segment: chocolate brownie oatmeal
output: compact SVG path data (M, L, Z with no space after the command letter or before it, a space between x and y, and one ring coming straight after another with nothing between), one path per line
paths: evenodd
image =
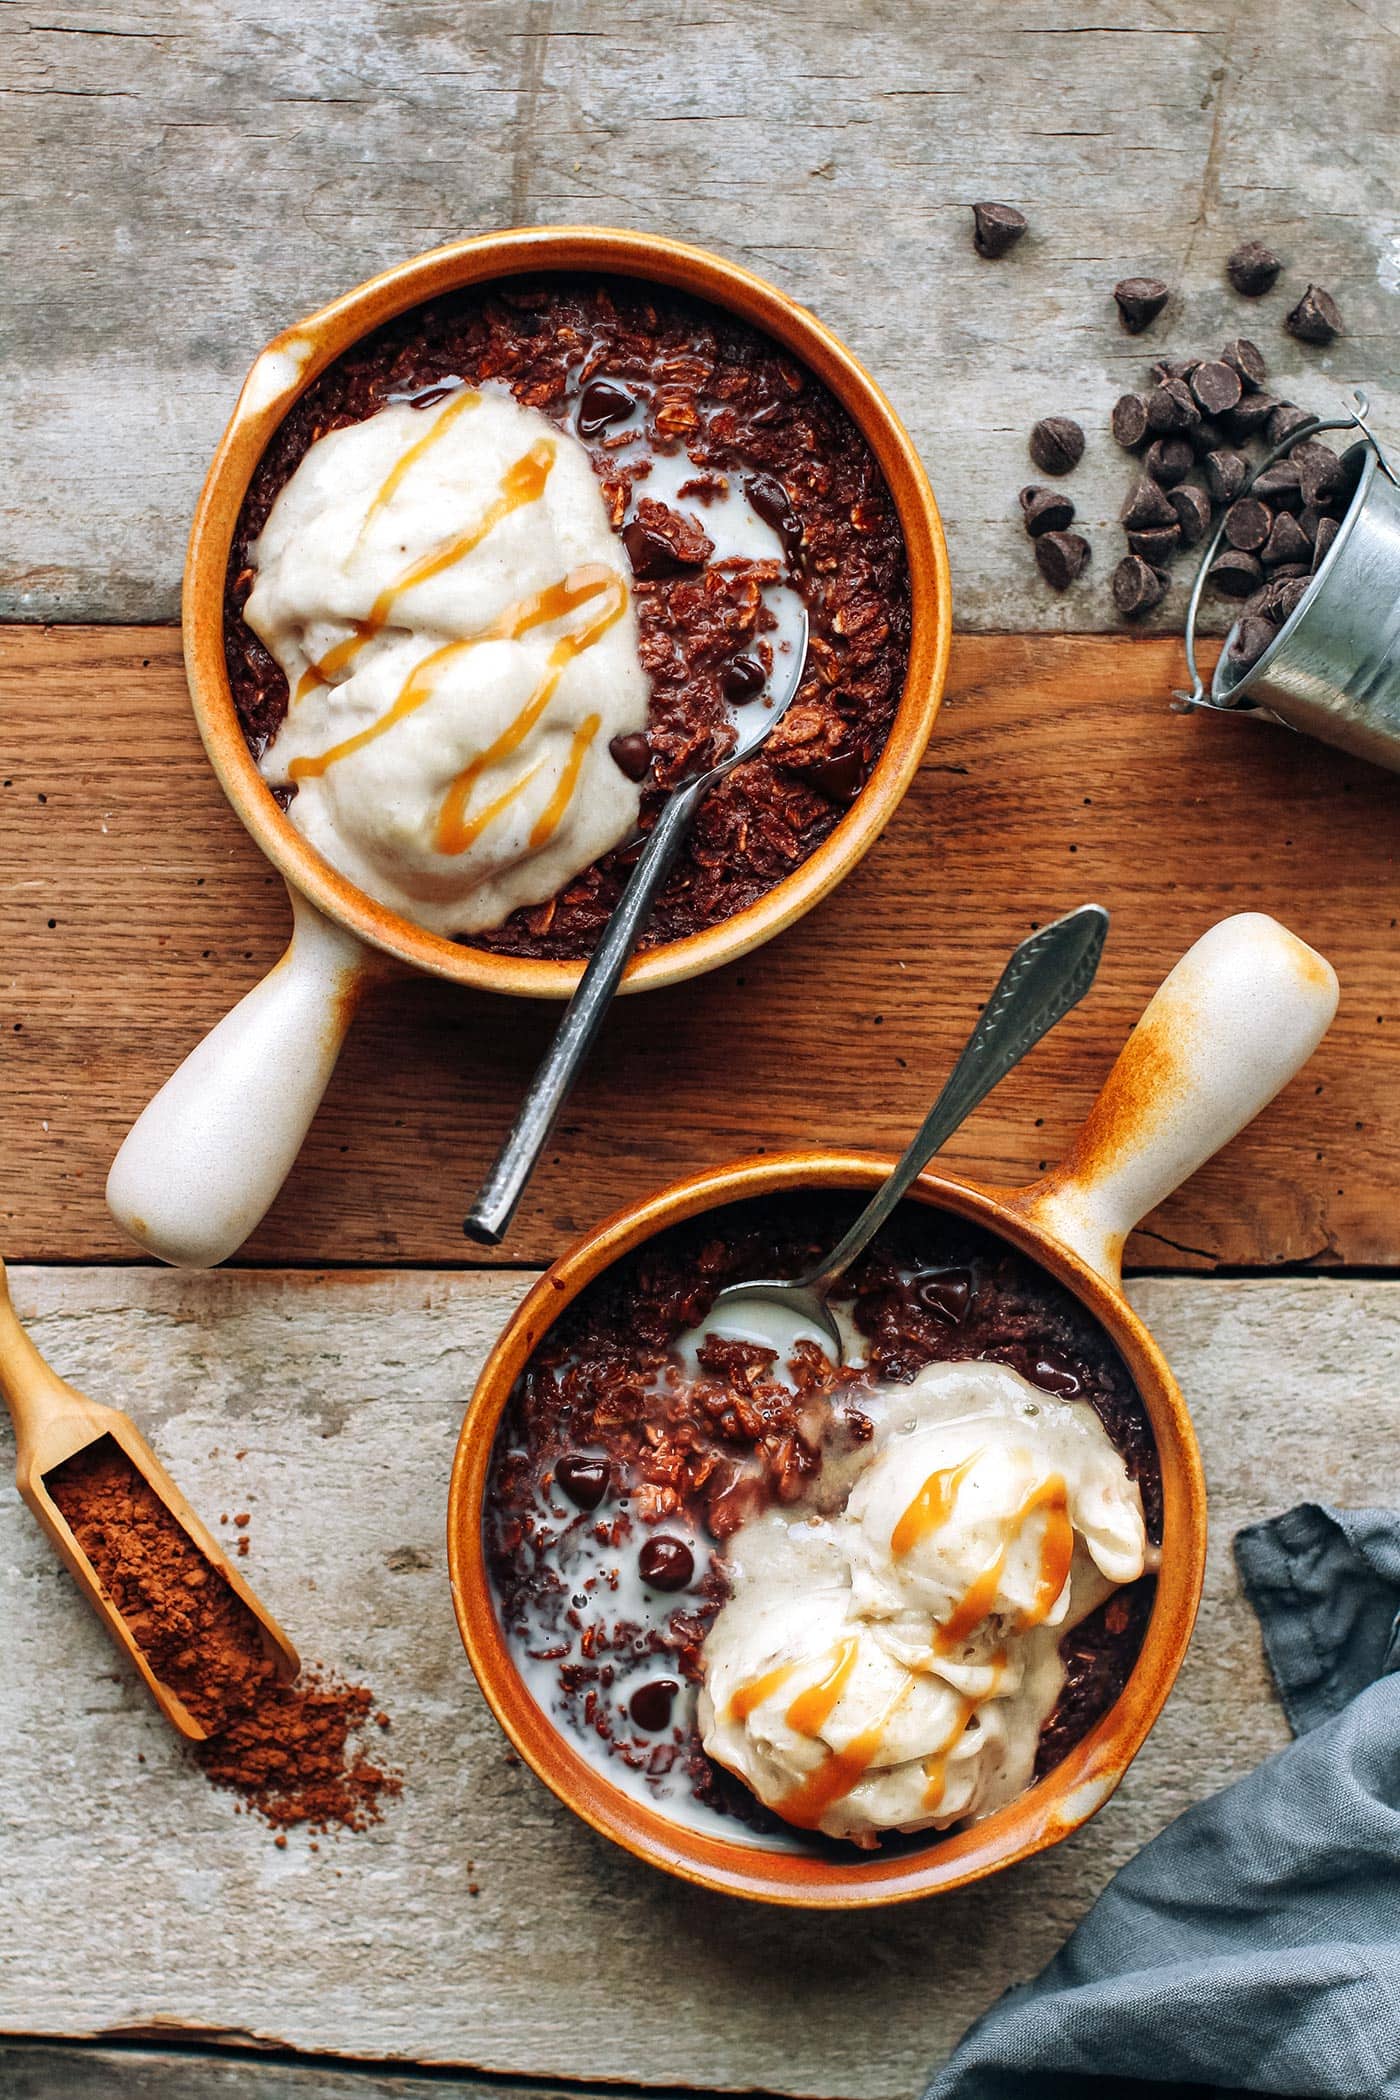
M1118 1698L1139 1650L1150 1613L1162 1516L1160 1466L1144 1409L1120 1356L1079 1303L1028 1259L986 1231L917 1204L905 1204L853 1270L842 1312L851 1338L839 1370L812 1341L797 1340L788 1358L755 1342L697 1333L722 1285L754 1275L796 1275L833 1243L855 1212L853 1202L804 1195L733 1206L662 1235L582 1294L540 1346L512 1396L498 1432L484 1522L488 1560L503 1628L536 1701L627 1789L684 1819L790 1841L816 1842L817 1815L779 1817L703 1749L712 1631L734 1592L733 1567L768 1523L809 1526L817 1550L833 1512L873 1509L892 1410L942 1382L1003 1382L1020 1396L1013 1442L1071 1414L1075 1451L1098 1444L1132 1500L1145 1557L1085 1593L1092 1607L1024 1634L1051 1675L1014 1791L1052 1769ZM749 1676L743 1712L795 1666ZM966 1693L983 1665L970 1649L949 1672ZM946 1478L945 1517L971 1459ZM801 1579L804 1611L825 1576Z
M715 307L640 283L549 276L444 297L415 309L346 352L290 411L253 476L233 540L225 603L226 653L237 712L253 754L262 759L289 718L288 676L242 615L258 580L259 541L277 500L316 441L407 403L428 424L456 387L505 394L586 448L612 531L626 551L644 696L638 727L600 740L588 763L609 757L641 808L611 828L617 845L565 873L553 894L456 933L477 945L521 956L575 958L588 952L616 902L638 847L671 788L733 745L729 708L760 691L792 622L782 610L796 592L806 606L810 634L800 690L764 752L743 764L708 797L642 942L671 942L736 914L801 865L859 795L889 732L907 667L912 607L904 544L893 501L865 439L826 388L773 341ZM284 804L298 792L296 767L273 785Z

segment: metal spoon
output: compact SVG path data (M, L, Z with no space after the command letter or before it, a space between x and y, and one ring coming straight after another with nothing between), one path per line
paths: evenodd
M789 661L756 698L733 711L739 737L728 756L674 791L660 813L526 1095L512 1127L463 1226L466 1237L493 1246L501 1241L557 1118L594 1043L628 961L700 805L712 788L742 761L756 753L784 715L800 684L806 656L807 616L803 606Z
M1109 923L1107 910L1088 903L1048 925L1017 946L982 1013L975 1030L922 1126L886 1181L829 1255L797 1280L762 1279L730 1284L718 1294L699 1331L724 1333L724 1313L756 1300L781 1309L787 1324L811 1326L830 1339L836 1363L842 1359L842 1336L828 1302L832 1289L890 1215L919 1172L988 1093L1087 992L1095 976Z
M0 1391L8 1404L17 1437L16 1480L20 1494L46 1532L114 1641L130 1657L162 1711L183 1736L198 1743L209 1735L174 1692L157 1677L129 1625L105 1589L53 1497L49 1482L59 1466L103 1438L111 1439L168 1510L218 1576L227 1583L257 1619L265 1652L275 1664L278 1682L289 1683L298 1675L299 1661L295 1649L193 1511L127 1415L93 1401L63 1381L44 1360L19 1323L9 1295L4 1266L0 1260Z

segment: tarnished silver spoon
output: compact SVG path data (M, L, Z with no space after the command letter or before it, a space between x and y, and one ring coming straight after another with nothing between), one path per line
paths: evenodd
M886 1181L831 1252L796 1280L759 1279L731 1284L719 1293L698 1332L726 1334L731 1317L740 1332L754 1319L742 1309L763 1301L763 1330L813 1330L829 1339L835 1362L843 1357L842 1335L828 1300L833 1288L891 1214L920 1171L989 1092L1084 995L1093 983L1108 927L1108 912L1097 904L1086 904L1043 928L1016 947L980 1017L975 1030L926 1119Z
M757 696L732 711L737 733L736 745L719 763L676 788L661 811L523 1101L510 1132L464 1224L466 1237L493 1246L502 1239L554 1124L595 1041L627 963L704 796L739 763L755 754L782 718L801 682L807 647L807 615L804 607L796 624L789 657Z

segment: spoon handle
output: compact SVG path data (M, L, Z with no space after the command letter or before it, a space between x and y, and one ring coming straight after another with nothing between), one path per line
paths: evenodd
M503 1237L557 1117L598 1034L624 970L703 797L716 779L714 768L672 794L660 813L522 1102L511 1129L462 1228L467 1237L482 1244L497 1245Z
M990 1091L1087 992L1095 976L1108 928L1108 912L1096 904L1087 904L1054 921L1021 943L1011 956L973 1034L925 1120L887 1180L828 1257L800 1283L823 1294L846 1271L892 1212L919 1172Z

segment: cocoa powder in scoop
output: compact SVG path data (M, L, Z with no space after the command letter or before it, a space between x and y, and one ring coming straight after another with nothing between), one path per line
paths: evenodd
M400 1775L373 1761L351 1741L371 1719L388 1728L370 1691L317 1671L305 1671L292 1686L278 1686L257 1619L111 1438L101 1438L46 1476L46 1487L156 1675L210 1734L192 1753L212 1783L240 1795L243 1806L282 1831L294 1824L362 1830L381 1817L383 1800L401 1792Z

